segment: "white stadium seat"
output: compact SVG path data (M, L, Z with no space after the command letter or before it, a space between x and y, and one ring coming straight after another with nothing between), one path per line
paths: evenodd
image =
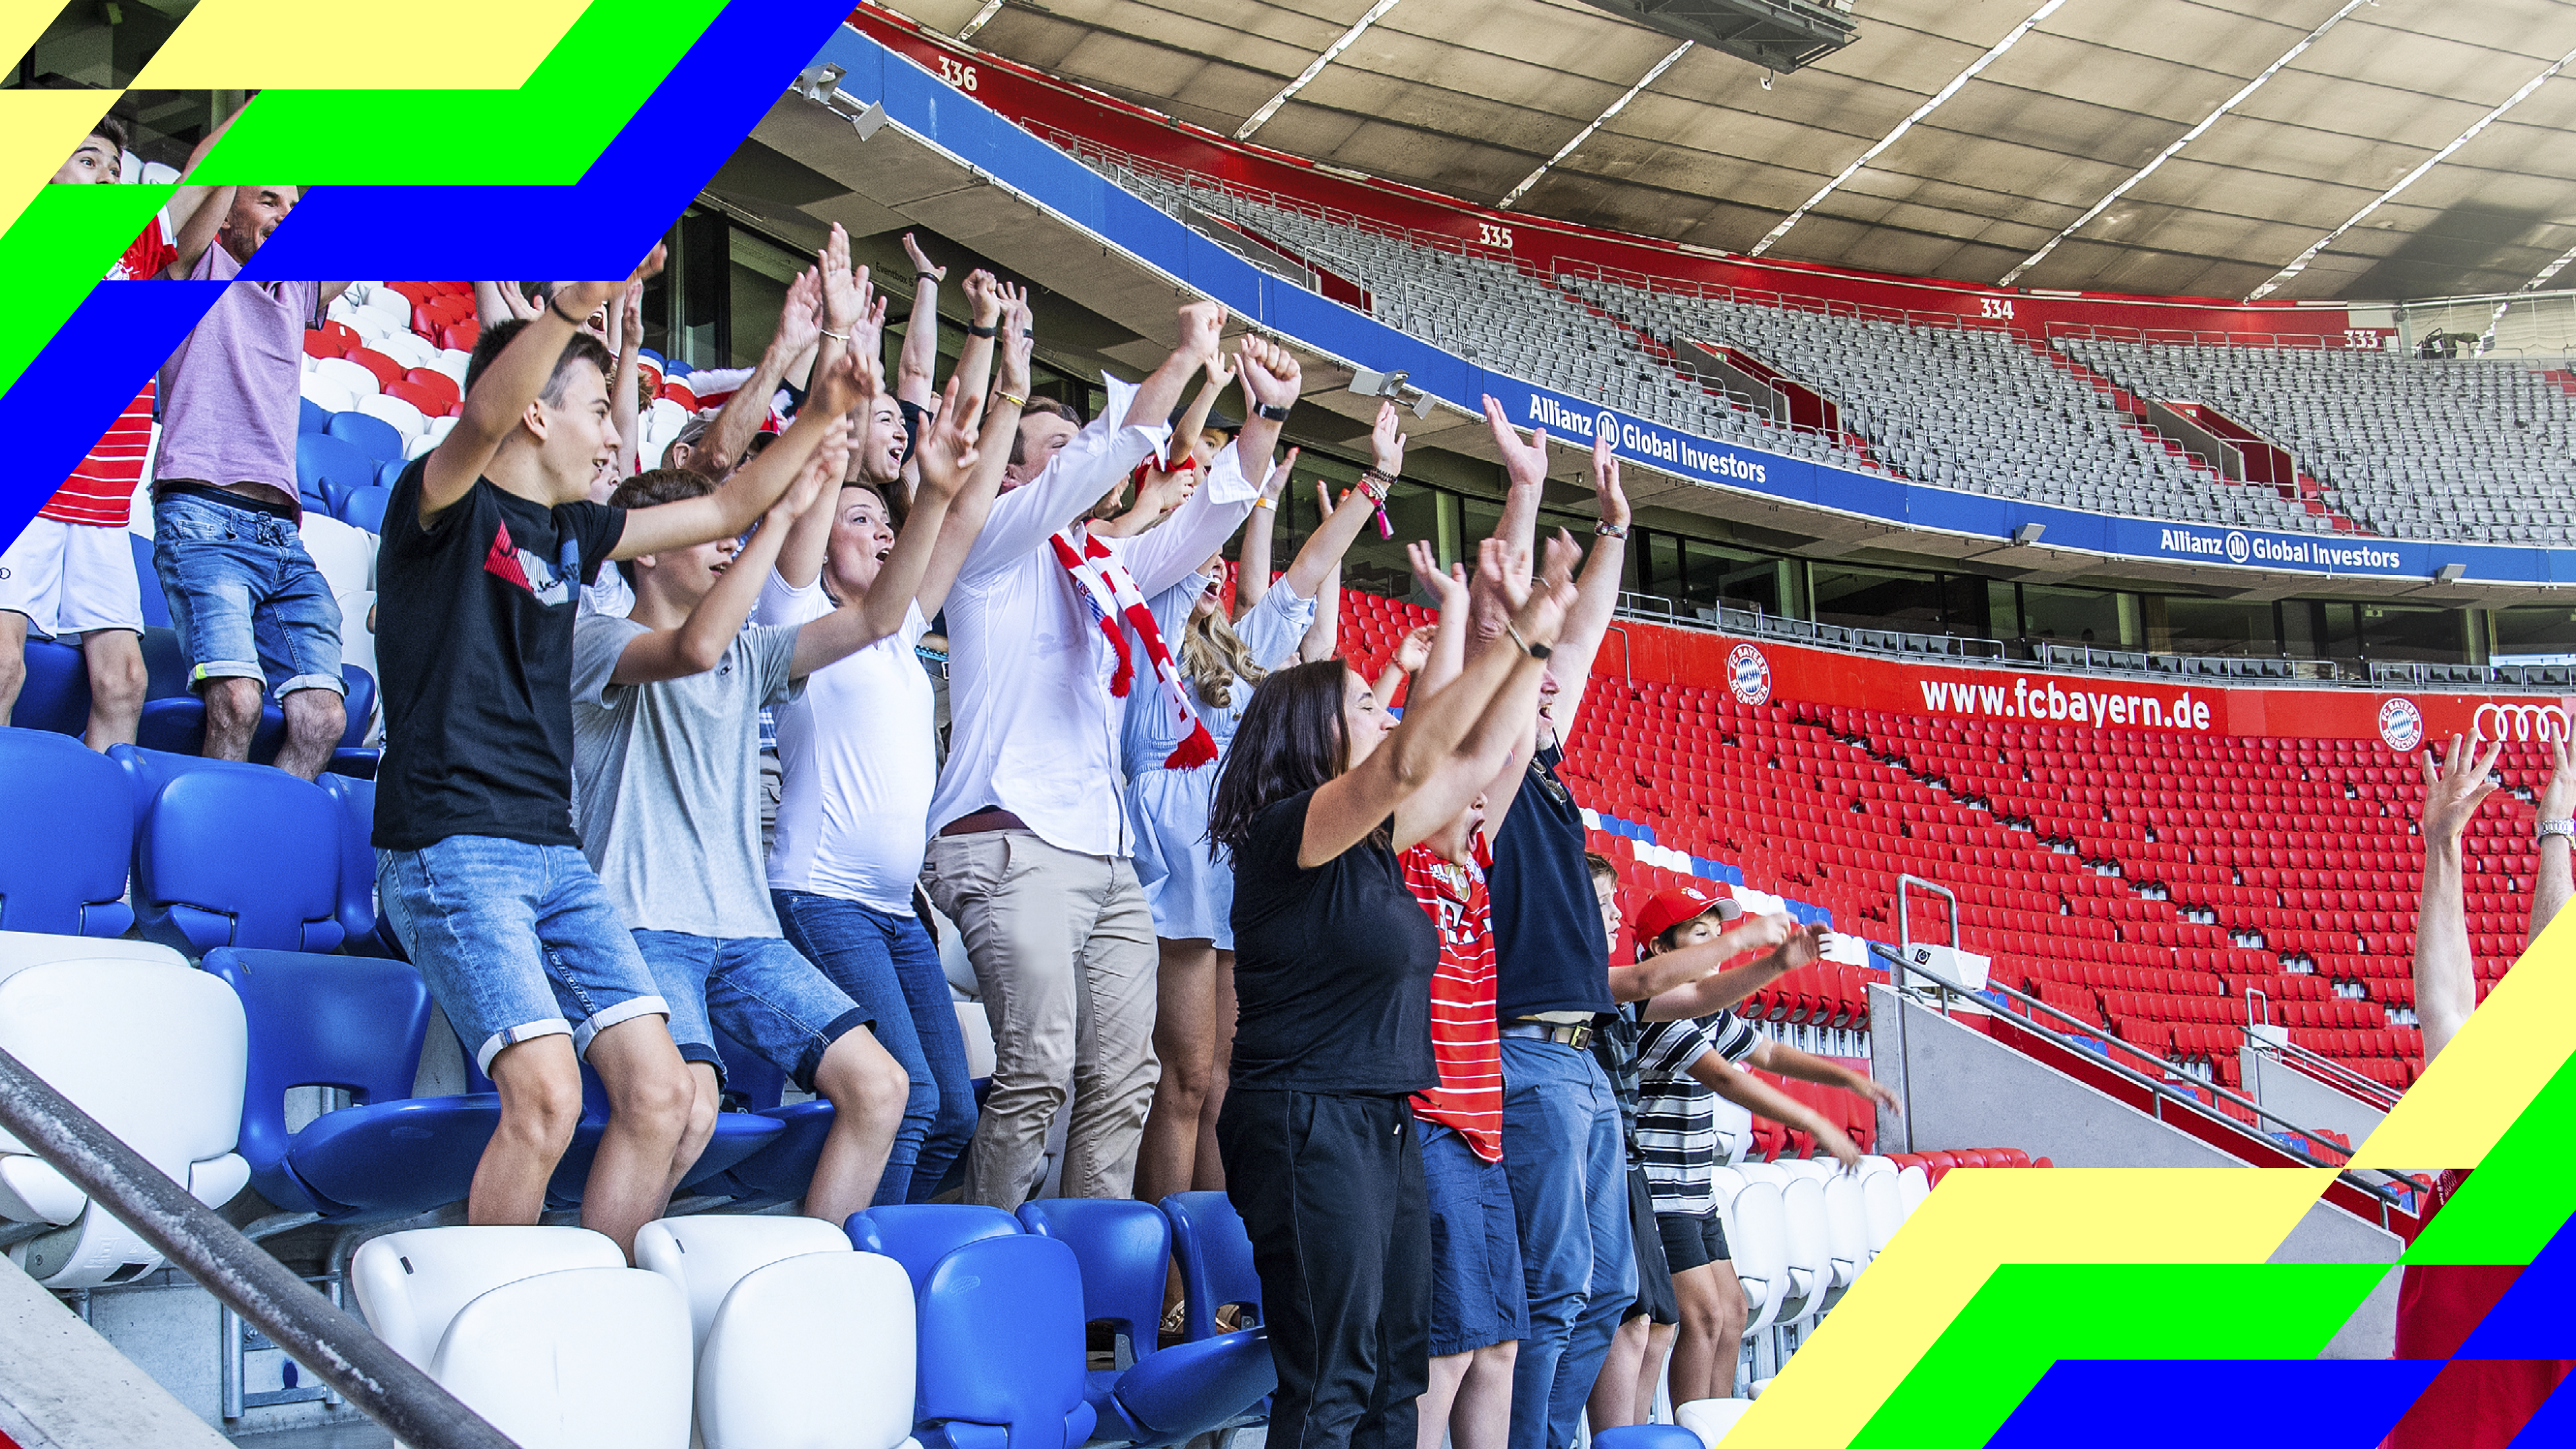
M1699 1436L1703 1443L1713 1449L1752 1405L1749 1399L1721 1398L1687 1401L1674 1409L1675 1423Z
M374 563L378 543L375 535L310 508L305 511L299 531L304 547L326 579L334 598L370 590L374 585Z
M447 348L439 351L436 357L425 365L446 374L462 387L471 359L471 353L459 349Z
M354 398L371 396L381 391L377 375L360 364L343 358L324 358L317 361L310 377L331 382L346 390Z
M377 351L399 363L407 369L431 366L440 353L436 345L403 328L398 328L371 344Z
M1900 1177L1895 1171L1864 1173L1860 1181L1866 1230L1872 1258L1883 1251L1902 1225L1906 1211L1900 1190Z
M299 388L300 396L329 412L354 411L358 395L338 375L327 375L317 370L319 361L342 361L338 359L319 359L316 368L304 371Z
M376 395L358 399L357 410L391 424L402 436L406 444L426 431L427 419L415 405L395 397Z

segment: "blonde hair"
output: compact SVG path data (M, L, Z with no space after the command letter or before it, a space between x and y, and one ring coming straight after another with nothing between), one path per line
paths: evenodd
M1184 673L1191 678L1201 699L1212 708L1230 709L1234 681L1257 685L1267 674L1254 660L1248 646L1234 632L1221 607L1200 612L1194 608L1183 630L1178 659Z

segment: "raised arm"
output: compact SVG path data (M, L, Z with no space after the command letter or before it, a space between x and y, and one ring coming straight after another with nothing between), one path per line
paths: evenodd
M1712 1050L1701 1055L1688 1069L1689 1075L1721 1097L1761 1117L1809 1134L1817 1145L1835 1158L1845 1172L1857 1171L1862 1154L1847 1136L1817 1111L1749 1072L1738 1070L1720 1054Z
M794 423L754 460L731 474L709 494L627 512L623 534L611 556L619 559L741 534L767 511L798 477L821 440L846 418L861 388L854 359L845 359L842 366L820 378Z
M1272 467L1244 527L1238 562L1235 602L1237 619L1251 610L1271 586L1272 541L1277 515L1276 506L1301 450L1291 447L1281 462Z
M960 396L961 378L951 377L938 412L915 456L921 461L921 483L902 530L864 600L847 602L830 616L808 623L799 635L791 671L799 677L900 631L911 610L949 509L977 462L977 434L983 399L972 394Z
M692 676L716 667L749 618L792 521L837 480L848 443L848 419L842 418L823 431L823 439L802 467L788 492L770 509L755 532L680 626L639 635L627 643L611 676L612 684L631 685Z
M477 325L488 328L505 321L532 319L539 309L526 295L517 280L477 280L472 283L477 304Z
M1614 615L1624 575L1624 548L1630 510L1621 486L1619 462L1606 436L1595 441L1591 469L1601 525L1580 578L1578 601L1569 614L1561 644L1550 663L1550 673L1558 691L1549 719L1558 741L1570 740L1577 724L1591 666Z
M1434 816L1428 811L1413 812L1411 830L1404 805L1461 763L1460 747L1508 685L1533 683L1543 661L1536 653L1489 651L1442 691L1408 709L1399 723L1360 764L1317 789L1309 804L1298 858L1301 867L1312 869L1357 844L1391 816L1397 818L1396 848L1403 849L1455 816L1464 799ZM1513 619L1523 638L1541 652L1552 642L1571 597L1563 566L1571 560L1560 560L1549 576L1521 594ZM1499 554L1480 558L1480 567L1501 567Z
M1658 992L1645 1001L1640 1014L1647 1020L1681 1019L1727 1012L1778 978L1821 959L1831 940L1831 932L1822 926L1797 926L1785 915L1775 917L1789 933L1775 948L1743 965L1718 971L1689 983Z
M641 405L637 383L640 371L643 330L641 307L643 287L640 282L628 284L620 305L611 315L612 349L618 357L617 373L612 382L612 419L619 435L617 474L621 480L638 472L641 444L639 417Z
M1867 1075L1830 1060L1766 1039L1746 1058L1750 1066L1794 1079L1830 1086L1858 1095L1893 1113L1903 1116L1903 1103L1894 1090Z
M1507 496L1493 535L1524 560L1534 558L1536 522L1548 468L1548 435L1544 429L1534 429L1529 442L1523 444L1500 403L1489 395L1482 398L1485 418L1506 470ZM1499 633L1499 621L1495 621L1493 631Z
M1515 669L1492 697L1480 717L1455 748L1453 759L1432 781L1398 808L1396 838L1404 842L1429 836L1472 804L1513 751L1517 740L1525 736L1535 715L1544 668ZM1454 606L1444 599L1442 632L1454 636L1465 627L1466 588L1459 586ZM1465 677L1463 670L1422 697L1433 700ZM1422 555L1416 563L1436 566L1436 558L1426 545L1415 544ZM1455 641L1445 644L1435 639L1431 652L1457 651ZM1570 567L1570 545L1563 556Z
M2538 861L2525 946L2536 943L2543 931L2576 892L2576 870L2571 870L2571 841L2565 836L2552 835L2539 838L2536 844ZM2568 741L2548 742L2551 772L2538 799L2538 818L2543 821L2566 820L2576 809L2576 750Z
M936 397L935 366L938 354L938 287L948 268L932 265L909 231L901 241L915 272L915 289L894 383L895 397L926 409Z
M1185 503L1196 491L1202 474L1195 462L1185 462L1176 469L1164 470L1149 460L1131 505L1115 518L1094 522L1091 532L1096 536L1111 539L1140 537L1164 517Z
M174 240L176 254L159 275L165 279L185 279L195 267L215 238L231 209L237 188L230 185L188 189L196 193L195 205L179 228Z
M1613 965L1609 971L1610 990L1615 1001L1645 1001L1658 1006L1665 994L1724 973L1726 963L1747 952L1766 952L1764 960L1744 969L1737 983L1742 989L1732 1000L1713 999L1707 1012L1657 1012L1651 1019L1679 1019L1688 1015L1705 1015L1733 1004L1791 967L1783 962L1765 968L1764 962L1798 934L1794 920L1783 913L1745 919L1712 941L1657 955L1632 965Z
M1233 443L1218 454L1199 487L1185 499L1163 527L1128 544L1123 560L1148 599L1186 578L1218 550L1252 510L1258 487L1245 475L1244 459L1266 460L1277 437L1279 421L1259 415L1263 408L1284 416L1296 399L1302 380L1301 367L1286 348L1249 335L1239 343L1235 369L1255 410Z
M971 322L952 377L963 380L963 393L970 396L984 396L990 381L1007 293L990 273L979 269L969 274L962 287L969 304ZM910 340L907 336L907 357Z
M569 284L560 299L565 306L550 305L529 321L489 365L464 398L455 427L425 458L419 509L424 526L473 487L504 440L536 406L578 324L568 319L585 317L626 285L659 273L666 255L659 244L625 281L582 281ZM616 555L622 558L653 550L647 546Z
M884 298L873 297L866 268L848 269L845 244L837 260L827 245L820 270L825 306L824 332L818 345L815 377L845 371L854 381L854 410L870 410L884 391L881 357L881 331L885 310ZM840 508L836 486L796 520L781 549L776 569L781 580L797 590L810 586L820 575ZM836 223L835 238L842 236Z
M2476 1007L2474 956L2467 930L2464 896L2462 836L2481 803L2495 787L2489 776L2503 743L2498 740L2476 750L2454 735L2438 769L2428 753L2421 762L2427 784L2420 831L2426 858L2414 961L2415 995L2427 1063L2438 1055Z
M203 210L211 192L220 189L227 191L227 210L229 205L229 189L180 184L162 208L171 226L174 245L193 217ZM200 164L243 111L237 110L217 125L194 147L181 173L182 182L195 173ZM158 275L165 279L184 275L204 249L201 244L195 252L186 255L187 266L174 271L166 269Z
M1003 283L1001 323L1006 332L999 350L999 380L985 408L982 430L976 444L978 458L961 492L947 507L933 552L914 597L925 618L937 616L994 505L1030 383L1030 366L1033 349L1033 320L1024 289Z
M823 319L809 376L830 371L845 352L864 347L873 358L880 352L885 300L874 295L868 267L852 268L847 232L841 224L834 223L817 258Z
M1306 634L1300 642L1299 656L1302 661L1312 662L1335 657L1338 651L1338 618L1341 572L1338 562L1327 574L1315 597L1316 610ZM1329 481L1319 478L1315 484L1320 527L1335 514Z
M1399 694L1408 702L1418 695L1426 698L1433 688L1424 680L1423 671L1429 662L1440 630L1436 624L1417 628L1406 635L1381 671L1374 687L1379 701L1390 709L1396 708Z
M818 268L808 267L788 287L775 334L752 373L729 398L690 460L692 469L720 480L735 466L764 421L779 384L802 356L815 346L820 337L822 284Z
M1203 434L1216 402L1233 379L1234 371L1225 354L1221 352L1208 361L1202 383L1175 428L1171 444L1166 448L1167 460L1182 453L1195 457Z

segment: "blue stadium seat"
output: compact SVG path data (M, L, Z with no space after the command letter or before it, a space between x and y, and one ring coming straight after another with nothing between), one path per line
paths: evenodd
M378 459L359 445L334 434L300 434L297 441L297 471L300 491L309 498L320 499L326 513L334 501L351 490L372 485ZM371 425L396 438L396 456L399 456L399 435L387 424L362 414L344 413L334 415L335 430L349 420Z
M1232 1303L1240 1308L1247 1323L1260 1318L1261 1288L1247 1231L1224 1191L1175 1193L1163 1199L1160 1207L1172 1223L1174 1250L1185 1294L1185 1341L1195 1342L1217 1336L1215 1311Z
M925 1449L1074 1449L1090 1438L1097 1418L1087 1401L1081 1274L1072 1251L1060 1241L1014 1234L969 1242L947 1253L918 1284L918 1397L923 1426L915 1435Z
M123 901L134 832L134 817L122 808L127 781L115 763L63 735L22 728L0 728L0 798L8 802L11 825L0 833L0 929L64 935L119 937L133 924L133 912Z
M1020 1235L1020 1223L1011 1214L989 1206L961 1204L923 1204L874 1207L849 1216L844 1227L852 1243L860 1251L883 1254L903 1264L920 1294L933 1268L950 1253L965 1244L989 1238Z
M1133 1363L1128 1369L1090 1370L1088 1398L1102 1436L1145 1446L1172 1445L1246 1419L1278 1385L1266 1329L1257 1327L1164 1348L1157 1346L1165 1285L1171 1266L1171 1222L1151 1204L1119 1199L1041 1199L1022 1204L1017 1216L1029 1233L1065 1242L1074 1252L1080 1269L1085 1322L1107 1322L1130 1341Z
M762 1206L796 1200L805 1194L824 1142L835 1120L832 1104L819 1098L782 1105L785 1076L778 1068L718 1029L716 1046L724 1064L727 1090L756 1115L779 1122L781 1130L774 1142L719 1180L702 1184L703 1190L731 1194L734 1207Z
M340 854L336 914L345 933L342 950L357 954L386 955L378 937L374 889L376 861L371 839L375 789L374 780L327 772L316 781L340 808Z
M203 748L205 725L203 700L192 692L147 699L137 729L137 743L147 749L176 754L197 755ZM359 665L343 665L347 723L340 744L341 751L357 751L365 737L368 719L375 703L376 685L371 675ZM272 696L264 696L249 752L250 762L264 765L272 763L285 742L285 716L280 702ZM373 774L372 760L361 767L353 765L351 773Z
M343 749L355 749L363 743L369 718L375 708L377 685L371 673L362 666L343 663L342 672L345 689L344 702L347 724L340 744Z
M148 628L169 629L172 622L154 563L153 541L141 534L128 532L129 543L135 559L144 621Z
M401 474L408 466L408 460L388 460L378 466L374 482L376 486L391 490L398 482Z
M1703 1449L1704 1442L1696 1432L1677 1424L1640 1424L1607 1429L1593 1436L1592 1443L1599 1449Z
M773 1144L782 1129L776 1121L750 1113L719 1112L713 1134L681 1185L681 1196L706 1191L708 1195L722 1195L722 1187L711 1187L742 1162ZM547 1186L549 1206L560 1210L579 1206L610 1110L605 1085L586 1062L580 1068L583 1091L583 1110L571 1143ZM495 1090L473 1058L478 1043L464 1042L466 1075L469 1090L480 1092Z
M85 654L77 645L30 635L24 649L25 678L8 723L19 728L76 736L84 734L91 703Z
M146 700L186 696L190 692L188 681L189 661L174 629L164 624L150 627L143 632L141 646L147 674Z
M333 414L327 432L330 437L348 442L373 461L367 466L371 481L377 463L403 459L405 450L401 431L382 419L358 411L343 411Z
M274 951L221 949L208 953L202 967L230 984L242 1002L249 1029L247 1079L238 1149L251 1165L253 1185L280 1209L346 1222L405 1216L462 1200L500 1113L496 1093L415 1098L411 1095L430 1018L430 996L419 973L403 963ZM352 1103L290 1132L284 1116L285 1092L308 1085L348 1090Z
M299 434L321 434L325 432L333 415L329 409L324 408L309 398L299 398Z
M382 534L385 509L392 495L391 489L383 486L368 486L351 490L341 498L335 515L342 521L372 533Z
M227 946L326 952L339 945L340 808L322 788L273 769L201 760L192 768L172 774L153 792L137 835L134 895L144 936L192 955Z

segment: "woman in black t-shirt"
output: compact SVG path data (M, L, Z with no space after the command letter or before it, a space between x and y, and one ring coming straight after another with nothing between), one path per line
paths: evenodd
M1535 587L1517 580L1500 544L1482 546L1475 586L1504 607L1512 626L1457 677L1392 724L1366 679L1334 660L1274 672L1259 684L1236 735L1212 803L1211 839L1234 857L1237 1021L1229 1090L1216 1127L1229 1193L1251 1237L1279 1384L1269 1427L1274 1441L1310 1449L1414 1449L1414 1400L1428 1385L1429 1229L1421 1162L1408 1097L1437 1084L1427 1016L1438 943L1428 918L1405 887L1395 854L1449 821L1509 763L1513 745L1531 729L1547 652L1571 598L1572 541L1559 538ZM1443 609L1446 628L1465 611Z

